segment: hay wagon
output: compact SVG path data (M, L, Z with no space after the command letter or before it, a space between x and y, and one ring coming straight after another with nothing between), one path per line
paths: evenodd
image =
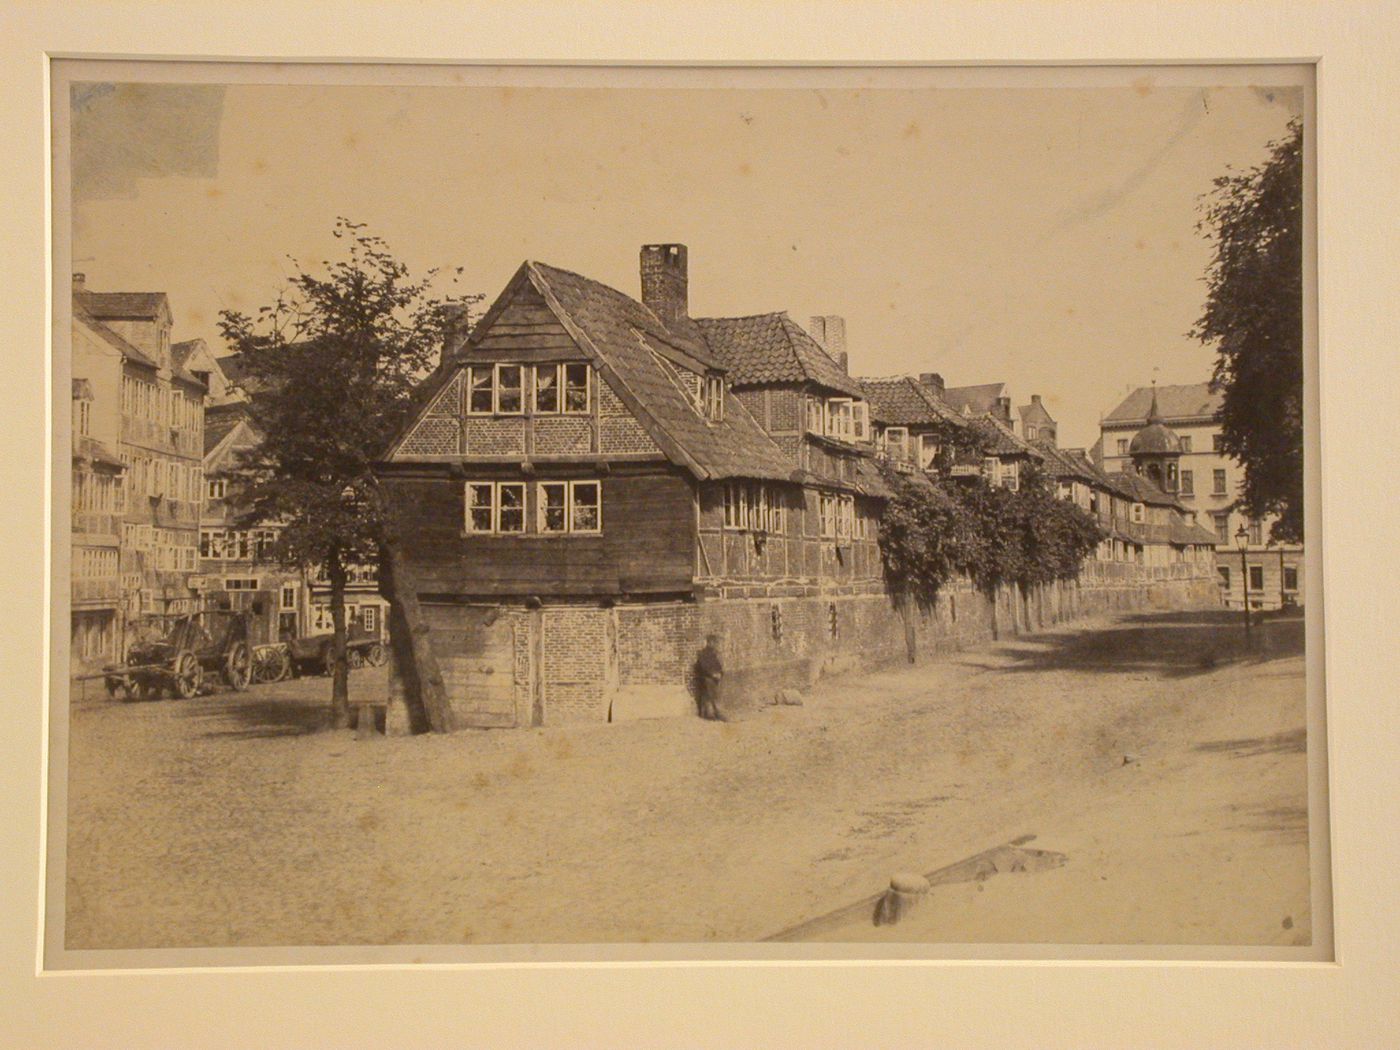
M206 610L197 612L151 616L142 626L142 637L129 648L126 664L108 668L104 674L107 690L113 695L120 691L148 700L167 694L186 699L198 695L214 677L226 688L240 692L247 689L252 678L253 664L250 642L250 614L242 610Z

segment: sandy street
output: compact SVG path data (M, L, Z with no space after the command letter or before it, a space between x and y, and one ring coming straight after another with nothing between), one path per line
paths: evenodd
M883 889L893 871L928 872L1024 834L1068 859L1061 868L939 886L905 923L877 929L862 918L823 934L837 939L1199 944L1308 944L1310 931L1301 617L1268 622L1244 655L1236 615L1208 612L1128 615L962 652L940 662L822 683L802 707L764 709L724 725L686 719L369 740L319 730L330 684L320 677L186 702L77 704L72 715L67 934L68 948L447 943L760 940ZM375 670L355 672L351 690L380 690Z

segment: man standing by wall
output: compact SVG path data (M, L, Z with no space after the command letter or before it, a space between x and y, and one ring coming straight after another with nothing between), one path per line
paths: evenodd
M721 721L725 720L718 706L721 694L721 684L723 676L723 665L719 650L720 638L717 634L709 634L706 638L706 645L701 651L696 661L699 713L702 718Z

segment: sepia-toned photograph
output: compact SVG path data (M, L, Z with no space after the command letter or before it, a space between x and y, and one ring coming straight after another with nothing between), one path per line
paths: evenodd
M403 948L399 961L582 958L1331 958L1319 548L1304 527L1319 490L1302 463L1316 429L1312 67L829 68L278 67L64 60L53 65L53 631L68 657L52 674L46 961L52 967L166 965L193 948L255 964L262 949Z

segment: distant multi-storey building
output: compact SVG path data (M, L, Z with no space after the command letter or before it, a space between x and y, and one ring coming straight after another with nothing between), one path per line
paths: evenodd
M1207 383L1136 388L1102 420L1097 459L1107 473L1131 470L1135 452L1175 462L1175 476L1162 476L1158 483L1192 512L1197 523L1216 533L1216 561L1224 602L1238 607L1243 602L1246 585L1251 608L1273 608L1303 602L1303 546L1268 543L1270 520L1253 520L1233 506L1240 497L1244 467L1221 450L1221 426L1217 419L1222 397ZM1144 441L1155 442L1161 448L1143 449ZM1139 433L1150 426L1150 431L1139 441ZM1244 553L1239 549L1243 529Z
M88 291L81 273L73 278L72 362L74 385L74 663L85 668L119 658L126 645L126 624L143 614L193 609L197 597L189 582L197 569L199 512L203 488L201 468L205 382L184 366L191 344L171 345L172 314L165 293L103 293Z

